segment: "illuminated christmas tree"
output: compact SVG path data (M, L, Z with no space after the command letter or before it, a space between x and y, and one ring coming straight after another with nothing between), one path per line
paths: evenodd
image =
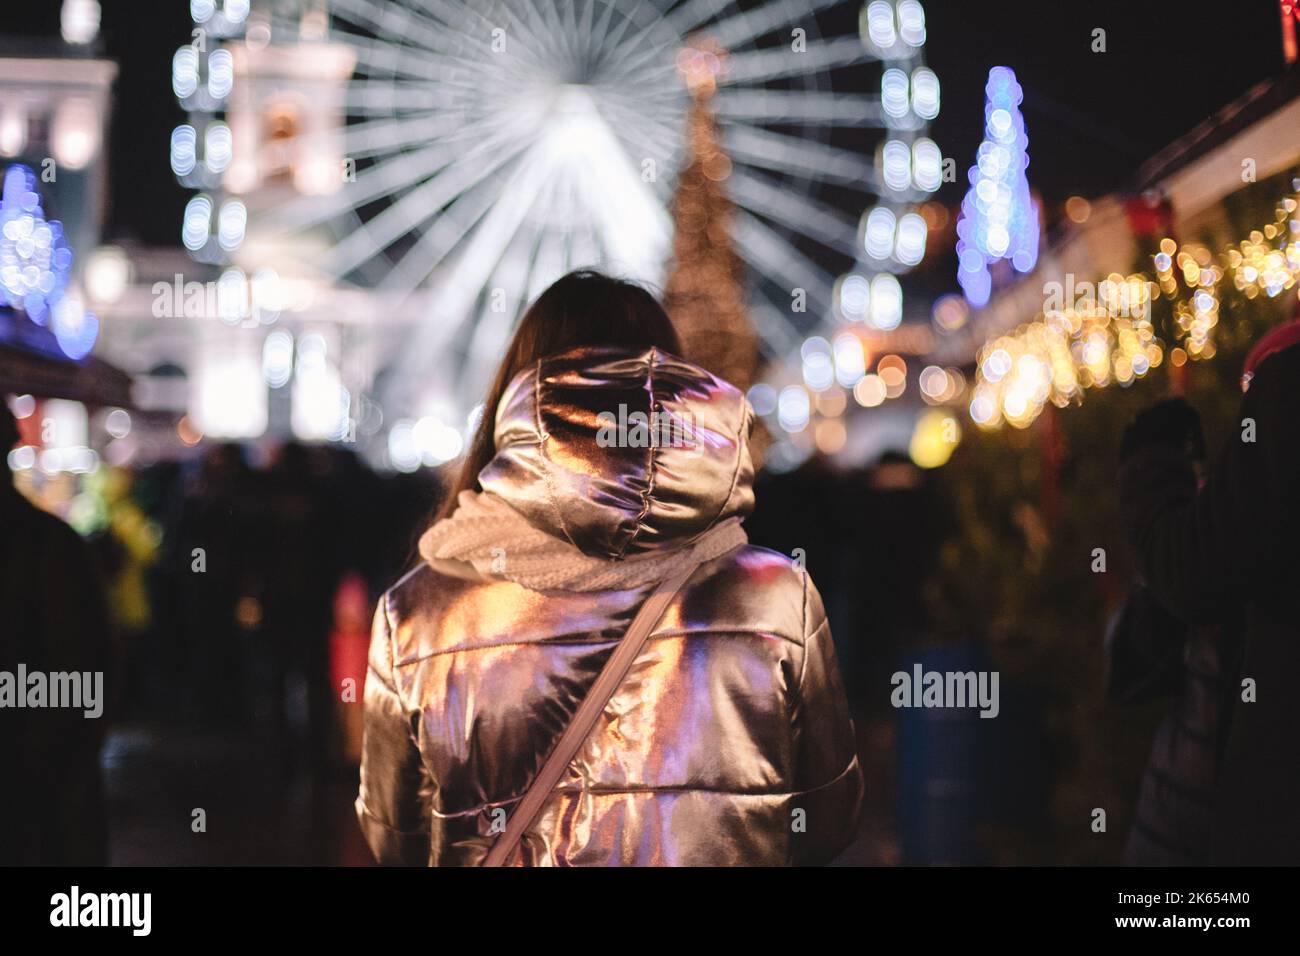
M999 260L1008 260L1017 273L1029 273L1037 262L1039 235L1037 204L1032 200L1025 172L1028 164L1027 135L1020 107L1024 94L1011 68L993 67L986 86L985 135L979 147L976 164L969 169L970 188L963 201L957 229L958 280L968 301L977 308L988 304L992 289L991 266Z
M687 139L690 160L680 174L672 207L675 229L673 266L666 286L666 304L681 337L685 356L744 390L752 383L757 363L757 339L747 317L742 282L742 265L731 244L732 204L724 187L732 165L720 141L711 102L725 58L715 47L705 44L684 50L678 62L694 101L689 113Z

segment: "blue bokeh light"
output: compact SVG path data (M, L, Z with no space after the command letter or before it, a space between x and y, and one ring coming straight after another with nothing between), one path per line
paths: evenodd
M1010 67L995 67L990 72L986 87L985 136L978 149L976 161L967 174L971 186L963 200L957 230L958 281L968 301L977 308L987 304L992 290L991 263L1001 259L1009 260L1016 272L1027 273L1035 267L1038 255L1039 227L1037 204L1031 198L1025 171L1028 164L1026 129L1020 107L1024 94Z
M23 311L37 324L45 325L53 305L60 299L68 282L73 256L64 236L62 223L45 219L34 173L26 166L14 163L5 173L0 203L0 299L4 304Z

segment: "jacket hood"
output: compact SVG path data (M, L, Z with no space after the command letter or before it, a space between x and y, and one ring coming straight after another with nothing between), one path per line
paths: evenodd
M740 390L690 362L654 348L640 350L582 347L543 359L515 377L506 390L495 414L495 456L478 476L483 491L500 497L535 527L571 543L587 555L615 560L682 546L725 519L745 516L753 509L753 469L748 443L753 413Z

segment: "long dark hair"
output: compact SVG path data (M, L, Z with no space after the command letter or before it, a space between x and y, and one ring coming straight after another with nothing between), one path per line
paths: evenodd
M542 358L580 346L622 346L634 348L656 347L675 354L681 353L680 341L667 313L650 292L638 284L589 270L579 270L565 275L549 287L528 308L519 323L485 399L482 415L457 477L437 513L438 520L454 512L461 491L478 489L478 475L495 455L494 430L496 410L506 388L518 373Z

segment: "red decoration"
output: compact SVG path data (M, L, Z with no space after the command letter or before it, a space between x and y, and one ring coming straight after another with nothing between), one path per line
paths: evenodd
M1300 19L1300 4L1293 0L1281 0L1282 35L1284 58L1287 64L1295 64L1297 57L1296 21Z
M1149 192L1139 196L1131 197L1126 204L1126 212L1130 226L1134 233L1140 236L1167 236L1172 222L1172 208L1167 198L1155 193Z

